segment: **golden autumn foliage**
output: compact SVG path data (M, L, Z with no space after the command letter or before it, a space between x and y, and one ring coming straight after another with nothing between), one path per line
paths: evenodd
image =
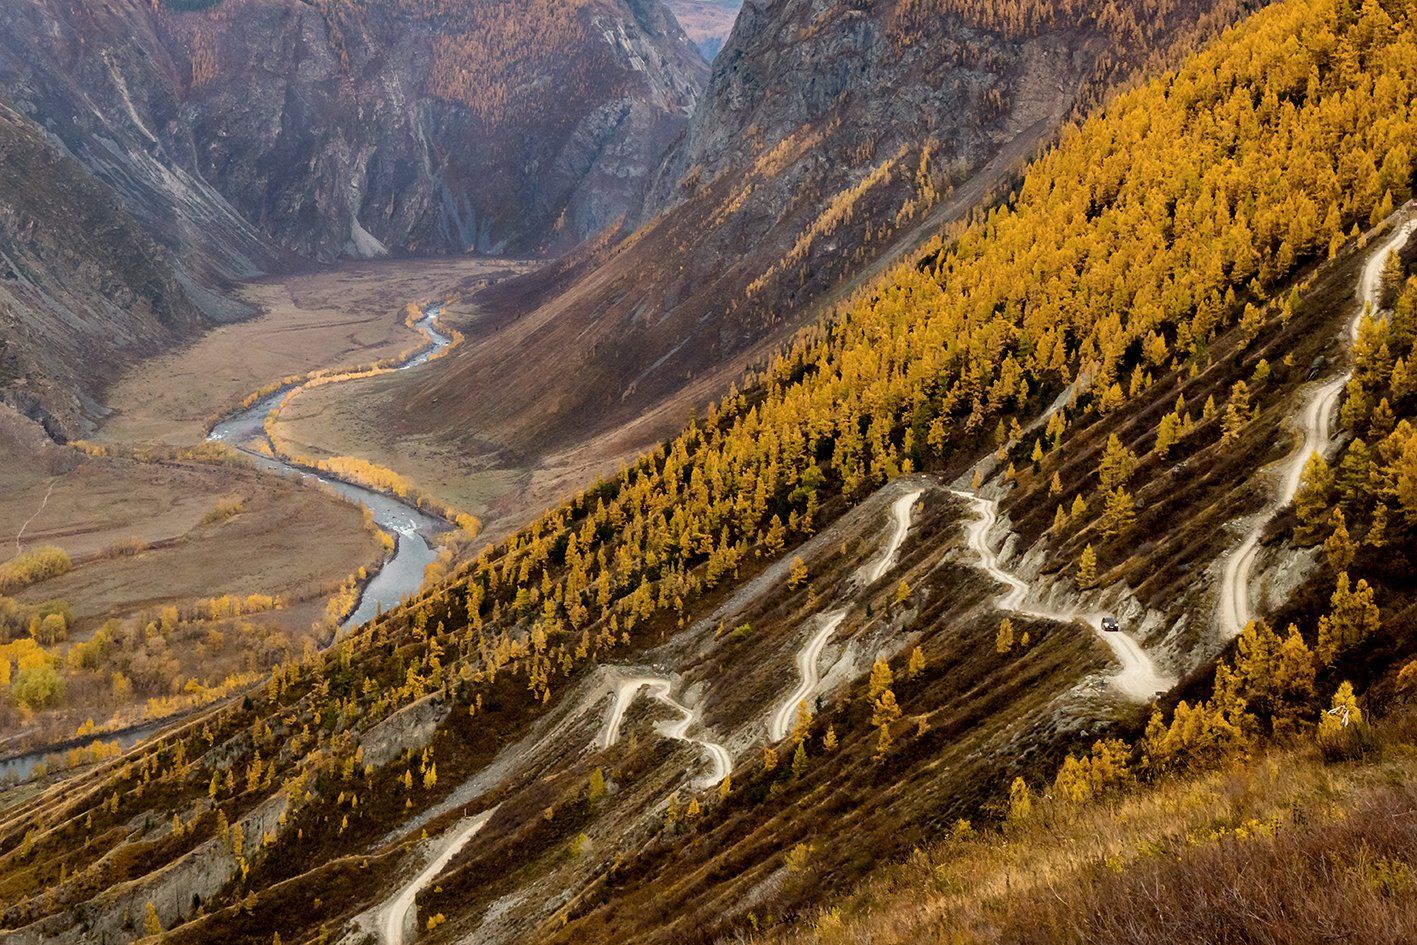
M10 592L65 573L72 568L72 559L59 547L45 546L21 553L0 564L0 592Z
M483 713L483 698L500 680L545 705L578 669L694 617L706 591L755 554L787 555L838 511L908 468L927 469L962 452L989 450L993 431L1024 421L1080 376L1092 380L1069 408L1074 417L1110 408L1132 385L1141 356L1156 373L1201 363L1218 332L1243 320L1247 305L1265 307L1300 265L1321 258L1386 207L1408 198L1417 136L1417 26L1408 5L1370 0L1359 9L1338 0L1289 0L1263 10L1173 73L1119 95L1106 111L1068 131L1028 172L1013 200L968 224L842 307L831 323L804 331L783 355L678 435L481 554L353 640L279 664L255 710L229 713L234 725L261 729L262 712L297 717L288 751L260 732L248 739L268 759L279 758L293 803L320 804L355 749L353 732L435 691ZM1255 629L1242 662L1220 667L1212 699L1154 719L1142 744L1157 770L1207 763L1247 751L1262 723L1253 706L1311 706L1312 659L1301 635L1275 640ZM1417 512L1417 451L1409 434L1393 442L1394 481L1383 486L1393 522ZM881 661L872 673L870 706L878 756L886 757L900 713L889 665ZM1032 794L1021 778L1010 793L1010 820L1032 816ZM1105 774L1071 773L1072 783L1112 784L1118 766L1106 749ZM1361 543L1372 518L1345 510L1349 531ZM1288 675L1279 688L1254 666L1282 666ZM151 751L166 758L189 742L175 737ZM189 778L205 790L214 772L204 769ZM771 772L780 760L769 746L761 766Z
M1172 359L1192 358L1219 329L1241 317L1246 296L1258 298L1356 222L1366 223L1387 194L1406 199L1415 125L1401 104L1414 79L1407 62L1411 31L1355 30L1342 36L1368 70L1362 74L1323 53L1339 39L1317 0L1270 10L1177 73L1121 97L1108 114L1083 124L1031 169L1014 204L967 228L925 266L899 268L878 290L857 300L827 331L810 330L760 379L767 396L750 407L737 393L675 440L566 508L548 513L474 570L489 608L492 585L522 587L517 611L527 615L547 574L561 609L586 601L591 611L633 622L699 588L699 565L739 557L764 536L774 515L792 537L808 533L825 488L855 495L899 473L906 458L918 466L1073 378L1086 365L1105 392L1133 341L1165 337ZM571 563L556 552L570 533L591 536ZM1124 480L1135 458L1117 454L1104 472L1109 481ZM1215 130L1266 142L1266 147L1236 151ZM590 594L607 570L613 608ZM1112 501L1118 528L1127 522L1124 493Z

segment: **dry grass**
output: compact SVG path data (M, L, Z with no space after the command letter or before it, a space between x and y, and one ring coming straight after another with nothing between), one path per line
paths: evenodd
M1123 798L1074 810L1054 801L1041 805L1030 822L937 845L881 872L845 900L796 925L757 940L776 943L870 942L876 945L934 942L1108 943L1213 942L1297 943L1406 941L1417 928L1417 792L1410 783L1417 766L1410 744L1389 745L1386 760L1367 766L1325 766L1310 747L1274 753L1255 762L1198 778L1137 789Z
M201 439L212 416L238 402L243 395L281 377L326 367L351 367L396 355L423 339L404 323L404 309L408 301L434 299L470 275L507 265L472 259L354 263L310 274L271 278L245 286L240 295L266 313L256 319L215 329L190 347L148 361L129 371L109 392L106 401L116 412L102 428L98 437L106 442L187 444Z
M275 425L276 436L289 452L322 460L351 456L397 471L410 482L445 505L468 511L482 520L506 520L529 476L514 456L470 454L455 444L437 441L429 437L406 438L398 427L387 422L388 415L397 415L406 386L401 375L380 375L309 390L287 404Z
M188 461L138 462L124 457L87 455L33 436L34 428L11 413L0 416L0 453L19 462L0 464L0 555L13 555L16 535L23 525L22 547L27 553L46 546L60 547L73 561L73 569L11 592L22 606L55 599L66 601L74 619L67 646L84 641L104 621L225 594L279 594L293 605L261 616L257 621L289 636L297 649L325 605L320 590L339 583L357 565L373 565L383 553L357 508L319 492L247 467ZM136 708L148 695L138 691L126 702L105 686L71 687L59 708L45 711L25 727L26 734L68 736L88 715L102 721L115 710ZM198 632L189 645L174 647L182 664L177 670L183 678L219 679L226 670L250 670L236 637L221 653L195 645L204 638ZM13 711L8 702L0 706L0 733L11 727ZM315 596L313 607L301 601Z

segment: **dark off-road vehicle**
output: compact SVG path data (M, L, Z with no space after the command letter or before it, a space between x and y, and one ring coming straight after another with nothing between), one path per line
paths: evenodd
M1104 631L1113 632L1119 631L1120 627L1118 619L1114 616L1104 616L1101 622L1101 627Z

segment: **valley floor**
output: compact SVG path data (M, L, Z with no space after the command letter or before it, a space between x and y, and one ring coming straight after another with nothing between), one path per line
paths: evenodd
M358 506L327 492L265 472L202 444L209 426L249 393L288 376L321 369L353 368L421 345L425 337L408 324L406 305L460 295L465 285L523 270L525 264L473 258L353 263L308 274L266 279L241 288L240 296L263 312L257 318L216 329L195 343L145 362L121 379L110 394L111 414L93 443L59 447L9 410L0 419L0 445L13 461L0 466L0 562L54 548L71 561L62 573L0 589L0 653L7 687L32 663L37 668L0 707L0 758L23 752L30 758L50 744L78 744L86 750L68 760L79 763L114 746L96 741L150 719L172 715L228 694L329 631L330 607L348 608L351 584L382 566L386 542ZM65 632L36 649L28 644L29 626L52 611L63 615ZM29 760L0 771L0 778L33 766Z
M467 280L503 276L526 269L526 265L492 259L441 259L353 262L300 275L269 277L239 288L238 297L262 311L257 318L215 329L190 346L152 359L129 371L107 395L106 404L112 411L95 438L101 442L130 445L191 445L201 441L212 422L250 392L278 379L319 369L352 368L396 355L422 340L419 334L403 322L403 310L407 304L440 300Z

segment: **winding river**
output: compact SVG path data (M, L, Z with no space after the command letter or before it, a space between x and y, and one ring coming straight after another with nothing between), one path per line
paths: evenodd
M258 467L306 480L316 480L343 497L370 510L375 523L396 538L395 553L365 586L358 605L340 626L343 631L358 626L421 589L425 567L437 557L433 539L450 528L447 522L400 498L290 463L258 451L256 444L270 445L264 427L266 418L298 383L283 387L217 423L208 434L208 441L226 443L243 453ZM441 306L430 306L416 326L426 337L429 344L392 370L400 371L412 369L427 363L435 353L451 344L451 338L436 327Z
M248 457L257 467L303 480L317 481L341 496L370 510L375 523L395 537L395 552L363 589L357 606L341 625L342 633L364 623L421 589L425 567L436 558L435 536L452 528L447 522L399 498L296 465L258 451L257 443L268 443L264 425L267 416L297 384L287 385L217 423L209 432L207 441L227 443ZM427 344L392 370L410 370L428 362L435 353L451 344L452 338L436 327L442 305L433 305L414 326L427 338ZM51 748L0 761L0 781L26 780L46 757L63 750ZM163 719L95 738L117 742L125 750L174 720Z

